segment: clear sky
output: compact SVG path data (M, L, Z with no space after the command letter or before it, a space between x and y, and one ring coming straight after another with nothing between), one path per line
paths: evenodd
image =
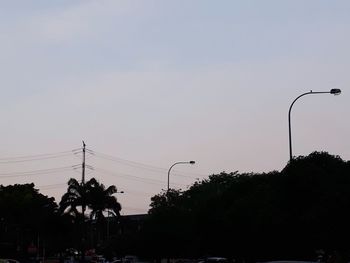
M263 172L282 169L288 161L288 107L295 97L310 90L325 91L335 88L343 89L342 96L312 95L304 97L294 105L292 115L294 155L306 155L315 150L322 150L339 155L346 160L350 159L349 120L350 102L350 2L337 0L275 0L257 1L157 0L110 0L82 1L13 0L0 2L0 103L1 137L0 158L67 151L81 147L81 141L85 139L88 149L116 157L111 160L88 154L87 164L96 168L87 172L87 179L95 177L107 185L115 184L124 193L117 196L123 207L123 214L133 214L147 211L151 196L166 188L167 170L175 161L196 160L196 165L180 165L173 168L170 183L171 187L184 189L197 180L222 171ZM80 169L51 170L46 172L23 174L19 172L67 167L80 163L81 154L28 162L0 163L0 184L34 182L44 194L55 197L57 202L66 189L66 183L70 177L80 178Z

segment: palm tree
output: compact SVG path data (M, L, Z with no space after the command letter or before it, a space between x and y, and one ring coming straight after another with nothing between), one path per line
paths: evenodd
M68 188L66 193L62 197L60 203L60 211L63 215L68 214L74 217L75 221L78 225L78 235L79 239L78 243L80 244L81 252L81 259L84 263L85 258L86 242L86 232L85 215L85 211L87 203L87 195L86 184L80 183L75 179L71 178L68 182ZM81 207L81 212L78 211L77 207Z
M107 188L101 183L99 183L95 178L91 178L86 184L87 196L87 203L90 210L91 208L90 218L99 221L104 219L104 214L103 214L106 210L111 211L113 216L119 217L120 215L121 205L113 195L113 194L117 193L117 189L113 184Z
M98 244L103 238L103 234L105 226L104 224L107 223L107 233L106 237L108 242L109 236L109 226L110 220L109 215L111 214L118 219L120 215L121 205L117 201L113 194L117 193L117 188L113 185L106 188L103 184L98 182L95 178L91 178L86 184L86 188L88 201L87 203L90 210L90 221L96 223L97 236L96 236ZM108 213L108 218L106 223L104 213L107 209Z
M121 205L117 201L117 199L112 195L117 192L117 188L113 185L107 188L102 184L98 182L95 178L92 178L84 184L79 183L76 179L72 178L68 181L68 188L66 193L62 197L60 203L60 209L61 213L67 213L72 215L76 217L85 216L85 211L87 206L91 210L90 214L90 218L98 221L104 219L103 212L107 210L111 210L113 215L119 217L120 215ZM76 209L81 206L81 213Z
M81 222L81 233L80 235L82 240L86 240L87 231L85 221L85 211L87 207L90 211L90 223L96 222L98 227L102 227L105 218L103 212L107 210L119 219L121 206L117 201L117 199L112 195L117 192L117 188L113 185L107 188L102 184L98 182L94 177L84 184L80 183L75 179L71 178L68 182L68 188L66 193L62 197L60 203L60 210L62 214L71 214L77 221L77 223ZM98 230L97 235L100 241L100 235ZM81 253L84 253L84 247ZM81 207L80 211L77 209Z
M68 181L68 187L67 192L63 195L59 204L60 206L60 212L63 213L67 213L75 217L76 218L84 218L85 214L86 204L86 186L82 184L79 183L76 179L72 178ZM78 211L77 207L81 207L81 212Z

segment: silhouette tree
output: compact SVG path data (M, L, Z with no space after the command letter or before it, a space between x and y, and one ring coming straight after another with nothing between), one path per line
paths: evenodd
M56 242L55 241L56 229L55 224L57 221L57 205L54 201L54 198L50 198L39 193L37 189L35 189L34 184L17 184L13 185L5 186L0 185L0 254L4 255L20 257L25 256L27 247L30 243L35 242L40 238L40 240L44 240L47 246ZM4 244L8 244L8 246L4 248Z
M86 184L86 189L87 205L90 211L90 222L94 224L95 231L91 232L96 234L94 239L97 244L101 244L102 241L105 240L107 246L110 241L110 237L111 229L116 229L111 226L119 226L119 221L121 206L113 194L117 193L117 188L113 185L106 188L103 183L99 183L95 178L91 178ZM104 214L107 210L107 222ZM111 214L115 220L111 220Z
M67 191L61 198L61 200L59 204L60 208L59 208L61 213L66 213L71 215L75 217L76 219L81 220L84 214L86 206L86 185L79 183L76 179L72 178L68 181L68 186ZM81 207L81 211L79 213L78 207Z
M335 251L345 259L346 251L350 252L350 247L347 240L350 235L350 162L343 161L339 156L331 155L325 152L314 152L307 156L302 156L295 159L284 168L281 172L275 171L267 173L223 173L212 175L207 179L195 183L187 191L172 191L169 198L165 192L153 197L148 221L143 232L143 243L148 245L149 253L155 255L160 251L167 255L175 257L194 257L204 255L224 255L247 261L256 261L284 259L315 260L315 250Z
M103 184L99 183L95 178L92 178L84 184L79 183L76 179L71 178L68 182L68 188L66 193L62 197L60 204L60 210L61 214L70 215L74 218L75 223L79 224L79 245L83 255L88 246L94 246L95 242L101 243L104 238L103 232L105 220L104 212L108 210L108 214L113 214L119 221L121 206L117 201L113 194L117 192L117 188L113 185L106 188ZM87 220L85 212L88 208L90 220Z
M86 183L87 203L88 206L91 210L90 214L90 218L98 221L104 219L105 217L103 213L107 210L111 215L118 217L120 216L121 206L117 201L113 194L117 193L117 188L113 185L106 188L103 184L98 182L94 177Z
M108 209L112 210L112 214L116 216L120 216L121 205L118 203L116 198L112 195L117 192L117 188L113 185L106 188L103 184L99 183L95 178L92 178L84 184L79 183L76 179L72 178L68 181L68 188L66 193L62 197L60 203L60 209L61 213L67 213L72 215L76 217L81 217L87 206L90 210L90 218L96 220L100 220L104 218L104 212ZM78 207L81 207L81 212L79 212Z

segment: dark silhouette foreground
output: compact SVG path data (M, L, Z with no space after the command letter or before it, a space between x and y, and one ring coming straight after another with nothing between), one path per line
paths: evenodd
M219 255L232 258L257 261L283 259L316 260L316 251L323 250L327 257L335 252L345 258L350 250L350 174L350 163L324 152L314 152L308 156L296 158L280 172L241 174L237 172L212 175L209 179L197 182L185 191L172 190L153 197L149 213L150 218L143 232L144 243L149 245L144 253L152 255L159 255L160 250L163 257L199 257L205 255Z
M88 182L83 186L75 180L70 180L67 192L62 198L59 206L50 198L39 193L32 184L5 186L0 186L0 256L5 257L27 258L43 255L44 249L47 256L60 253L69 248L85 251L95 250L111 257L129 254L142 256L149 259L174 258L199 258L207 256L220 256L247 262L274 260L316 260L317 255L324 262L347 262L350 249L350 162L324 152L314 152L308 156L296 158L281 171L275 171L267 173L222 173L212 175L207 179L195 183L185 191L171 189L153 197L148 216L130 217L126 220L119 216L121 205L111 196L116 190L115 186L105 187L94 179ZM28 251L29 245L34 245L38 251ZM106 210L115 215L106 217Z

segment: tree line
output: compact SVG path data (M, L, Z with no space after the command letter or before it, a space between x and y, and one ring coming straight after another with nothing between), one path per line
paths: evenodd
M106 238L106 217L104 212L108 210L108 216L115 219L112 221L117 223L120 216L121 205L113 195L118 190L114 185L107 187L93 178L85 183L80 183L75 179L71 178L68 182L67 192L63 195L58 205L55 201L53 197L44 196L35 187L33 183L27 184L18 184L6 186L0 186L0 254L3 257L27 258L45 254L50 255L61 253L67 249L75 248L84 253L89 248L100 246Z
M298 157L289 162L283 170L264 173L243 173L235 172L214 174L205 179L196 182L185 190L174 190L164 191L152 197L147 218L137 230L132 232L122 231L125 223L120 216L121 206L112 195L117 191L115 186L106 187L94 178L83 184L74 179L69 179L67 192L63 195L59 204L54 203L54 199L40 194L33 184L0 186L0 254L10 253L29 255L26 249L30 243L40 244L39 240L45 241L46 253L56 253L72 247L85 251L89 248L99 246L107 252L114 255L135 254L151 259L170 258L198 258L211 255L223 256L237 260L254 262L281 259L293 259L314 260L318 254L329 255L336 253L345 263L350 249L348 239L350 232L350 162L324 152L314 152L307 156ZM104 217L107 209L114 220L109 221ZM106 240L106 226L108 222L111 235Z
M349 238L350 234L350 162L344 161L338 156L334 156L324 152L315 152L311 154L294 159L281 171L274 171L267 173L238 173L238 172L214 174L207 179L195 183L188 189L184 191L172 189L168 192L164 192L153 197L149 213L150 217L144 228L142 243L149 244L144 254L154 256L160 254L164 257L200 257L204 255L219 255L244 261L261 261L281 259L292 259L315 260L318 253L325 255L331 255L336 253L345 259L350 248Z

